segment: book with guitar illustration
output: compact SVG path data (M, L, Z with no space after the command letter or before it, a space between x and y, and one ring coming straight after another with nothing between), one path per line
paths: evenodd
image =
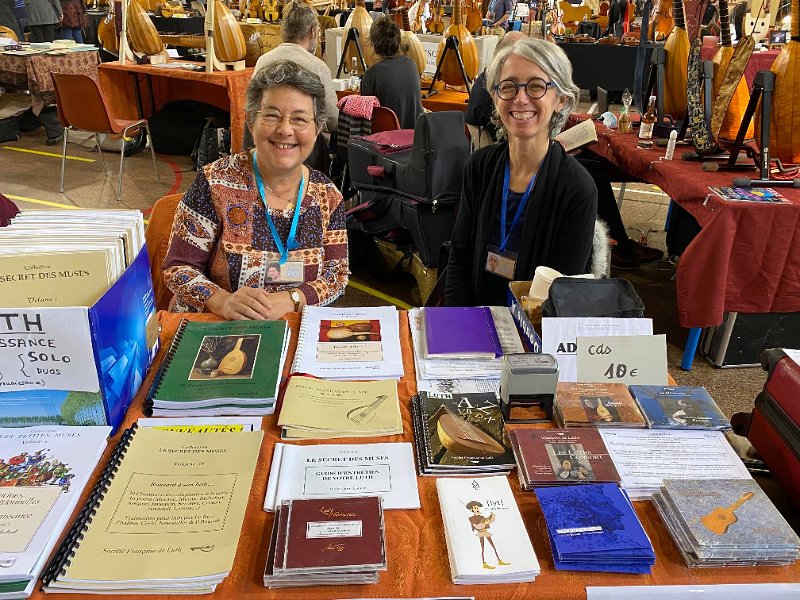
M241 414L268 414L272 412L283 367L288 339L288 328L286 322L240 321L209 323L186 321L182 322L147 397L146 409L162 414L207 412ZM237 413L236 405L246 412ZM228 405L224 410L220 405Z
M422 474L486 473L511 470L516 465L495 393L476 393L456 394L421 392L412 399L419 466Z
M751 479L679 480L665 479L659 493L654 496L654 504L689 566L753 565L786 564L800 557L800 539L760 487L756 481Z

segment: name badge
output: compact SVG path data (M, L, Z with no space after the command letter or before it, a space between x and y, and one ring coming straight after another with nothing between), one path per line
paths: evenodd
M265 282L269 284L300 283L304 282L304 263L301 261L288 261L281 265L276 261L270 263L267 268Z
M516 253L509 251L502 251L494 245L488 245L488 252L485 267L486 271L504 278L510 281L514 279L515 270L517 257Z

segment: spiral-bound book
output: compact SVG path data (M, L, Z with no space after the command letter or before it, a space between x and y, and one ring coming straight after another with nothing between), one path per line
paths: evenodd
M146 411L167 416L184 415L247 414L260 415L273 413L289 338L289 330L286 321L260 321L194 322L185 320L181 324L147 397Z
M124 434L87 503L49 565L43 578L45 591L52 592L132 593L211 593L232 569L263 432L241 432L234 435L214 433L181 433L150 428L132 428Z

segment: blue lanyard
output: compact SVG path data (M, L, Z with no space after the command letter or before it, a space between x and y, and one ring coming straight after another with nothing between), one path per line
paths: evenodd
M265 208L266 219L280 256L279 264L282 265L288 260L288 252L296 247L295 240L299 218L304 186L304 177L301 173L301 179L293 218L287 240L286 247L284 247L275 226L267 204L263 181L257 164L256 151L254 151L252 157L252 167L259 194Z
M506 161L503 189L503 193L501 207L501 222L500 224L501 242L499 249L502 253L504 251L515 227L518 223L524 211L529 198L530 197L537 173L534 173L517 207L515 216L507 233L506 224L508 198L510 179L510 163Z

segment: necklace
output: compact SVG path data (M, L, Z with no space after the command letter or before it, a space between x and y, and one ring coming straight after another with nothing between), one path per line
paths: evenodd
M271 188L267 182L262 180L263 185L266 190L275 197L287 203L283 210L281 211L284 217L288 217L291 213L295 206L294 198L286 198L278 194ZM300 180L302 185L302 167L301 170L301 176Z

